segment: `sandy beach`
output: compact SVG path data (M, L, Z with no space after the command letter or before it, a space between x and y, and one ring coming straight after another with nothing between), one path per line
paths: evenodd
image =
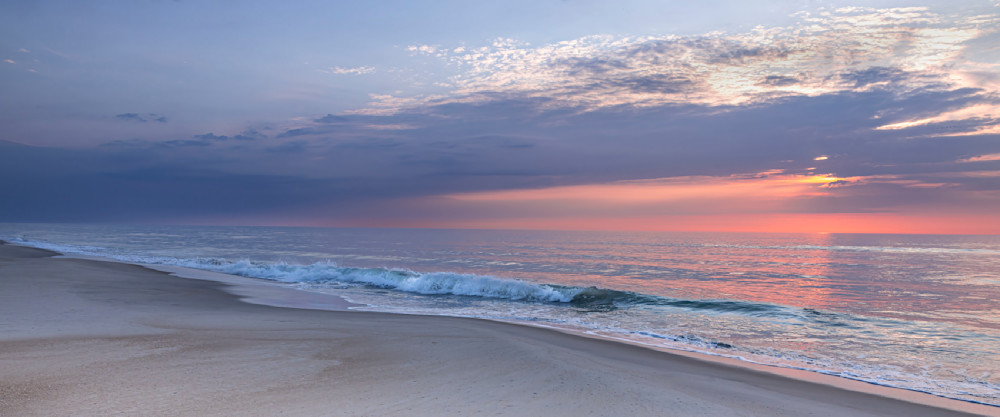
M619 416L887 416L1000 415L1000 409L829 377L791 378L790 374L529 327L481 320L279 307L246 302L226 283L175 277L136 265L57 257L51 251L0 244L0 416L104 415L157 416L173 415L346 416L414 415Z

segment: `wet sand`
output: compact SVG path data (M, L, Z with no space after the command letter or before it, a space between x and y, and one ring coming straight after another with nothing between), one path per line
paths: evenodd
M393 415L712 416L857 416L880 415L939 416L977 414L1000 415L1000 409L828 377L793 378L770 371L536 328L482 320L280 307L244 302L240 297L254 297L257 302L287 298L233 287L231 283L179 278L135 265L70 258L53 258L50 251L0 244L0 416L103 415L143 415L370 416ZM346 305L305 298L320 308L335 309Z

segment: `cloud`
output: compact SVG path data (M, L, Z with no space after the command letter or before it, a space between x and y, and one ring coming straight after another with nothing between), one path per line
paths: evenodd
M232 136L222 135L217 135L211 132L203 134L193 135L194 138L204 141L211 142L216 142L232 140L245 141L250 141L267 138L267 136L252 128L248 128L240 133Z
M961 163L970 162L983 162L996 161L1000 161L1000 153L996 153L992 154L980 155L973 157L960 159L958 162L963 162Z
M411 45L407 47L408 51L421 54L434 54L438 52L439 48L435 46L429 45ZM464 51L464 49L460 47L455 49L455 53L460 53Z
M603 200L623 200L631 214L696 213L707 208L724 211L735 204L710 198L718 193L754 203L739 208L776 213L887 213L905 204L973 211L1000 210L1000 135L992 133L1000 117L996 106L1000 82L994 66L967 61L968 46L992 26L981 18L959 21L918 8L877 10L860 8L799 15L796 25L734 33L711 33L698 36L593 36L536 47L505 38L481 47L412 46L413 59L440 60L458 71L442 94L423 96L399 94L372 96L373 105L356 112L308 115L273 124L272 140L257 130L210 132L176 141L116 141L86 156L87 167L61 168L62 158L38 166L58 166L64 178L94 178L106 196L123 184L105 178L135 175L135 182L175 197L190 197L171 172L226 187L233 202L269 197L260 207L282 211L310 206L318 219L352 215L407 219L422 201L429 219L512 213L551 220L567 213L580 215L615 214ZM171 216L197 216L224 207L236 214L256 208L216 201L179 207ZM153 121L148 114L122 113L121 121ZM556 197L583 199L587 204L569 205L551 202ZM13 153L0 152L0 162L19 162ZM25 207L43 207L53 201L41 199ZM52 186L52 196L73 189ZM127 170L106 160L125 161ZM8 178L8 189L22 187Z
M211 143L207 141L203 140L167 140L169 141L155 142L153 146L157 147L174 148L179 147L206 147L211 145Z
M359 75L370 74L375 72L375 68L368 66L361 66L357 67L352 67L348 68L340 67L331 67L324 70L323 71L330 74L339 75Z
M127 147L131 147L135 148L148 146L149 142L141 139L133 138L134 139L115 140L108 142L103 143L98 146L102 148Z
M16 64L16 61L15 61L11 59L5 59L4 62L11 64Z
M945 202L973 210L1000 209L1000 204L981 196L1000 195L1000 183L989 172L1000 172L1000 165L987 156L1000 153L997 136L932 137L908 141L913 129L875 130L889 119L910 120L943 108L963 108L983 101L967 91L920 91L905 95L879 89L811 97L797 96L760 106L738 106L721 111L695 104L632 108L605 108L582 112L549 106L552 99L496 96L484 101L444 102L398 112L392 116L328 115L301 118L272 135L275 140L235 140L237 136L256 136L251 128L237 135L206 133L186 140L152 141L118 141L90 152L43 161L20 152L0 151L0 174L28 167L31 177L57 171L59 178L91 178L98 184L79 189L110 196L123 184L138 184L176 197L193 198L179 187L192 184L169 177L172 171L232 189L226 191L234 200L255 200L259 195L286 196L288 200L241 208L222 202L191 203L164 215L179 217L203 215L225 207L237 215L253 210L294 210L312 206L314 218L338 219L354 216L387 219L413 219L413 204L427 203L426 219L445 219L507 211L549 219L561 213L609 216L615 212L597 201L601 191L632 190L637 197L646 189L662 201L625 203L627 214L695 213L709 201L695 194L700 189L721 190L753 200L756 210L787 213L884 213L904 204L931 206ZM572 191L585 198L587 189L600 192L585 204L571 206L520 201L450 200L448 196L533 190ZM22 207L43 207L73 189L46 183L47 195L22 206L0 205L29 217L33 212ZM136 174L132 182L106 179L106 175L125 176ZM374 126L411 125L407 130L386 130ZM4 190L23 189L11 179ZM108 201L138 205L121 196ZM883 119L872 119L873 114L885 110ZM287 195L278 186L298 190ZM725 202L713 201L713 207L727 207ZM538 191L535 197L556 196ZM152 169L161 174L139 175ZM103 215L95 208L90 215Z
M350 118L343 116L339 116L331 114L328 114L324 116L313 120L318 123L332 124L335 123L345 123L351 120Z
M164 116L153 113L140 114L136 113L124 113L115 115L116 119L127 121L133 121L145 123L145 122L152 121L162 123L168 122L168 119Z
M891 83L905 82L909 74L897 68L881 67L872 67L867 69L851 71L840 75L842 79L851 84L858 89L874 85L885 85Z
M789 76L779 75L767 75L761 83L769 86L776 87L790 86L791 85L797 84L800 82L798 78Z
M684 104L718 107L756 105L790 97L806 97L883 89L900 95L928 89L984 88L965 74L976 69L963 55L969 41L988 33L987 28L998 23L997 17L960 18L939 15L922 8L844 8L815 14L800 13L796 25L771 28L759 27L743 34L711 33L698 36L591 36L535 47L509 39L496 39L490 46L447 49L428 45L414 45L407 48L411 52L440 58L461 69L449 82L456 87L447 93L426 96L374 95L372 104L356 114L389 114L407 109L443 103L477 102L515 97L547 98L548 106L588 110L623 107L637 108Z
M209 133L197 135L193 135L194 138L199 139L205 141L224 141L230 138L227 136L220 136L213 134L215 133Z
M277 135L277 138L284 138L300 136L309 135L313 135L317 134L322 133L321 131L313 128L297 128L289 129L282 133Z
M747 174L736 174L724 177L709 177L705 176L664 178L643 180L622 181L610 183L554 187L526 190L510 190L456 194L447 197L462 201L499 202L539 202L585 204L606 206L613 202L624 205L662 204L674 201L693 200L725 200L738 199L745 202L751 200L772 200L779 198L829 195L830 184L850 184L859 180L858 178L840 178L829 175L785 174L780 170Z
M137 121L141 122L145 122L146 120L136 113L122 113L124 114L119 114L115 116L117 118L123 120Z
M19 199L0 199L0 217L12 221L159 221L210 215L235 215L322 204L327 194L349 193L349 184L329 180L323 181L264 174L239 174L212 169L213 160L203 166L189 164L190 158L175 159L162 156L183 152L192 156L211 152L210 147L193 152L177 142L157 148L155 153L145 150L110 148L68 150L10 145L0 140L0 194L18 195Z
M248 128L239 134L233 136L233 139L238 140L243 140L247 141L252 140L266 139L267 136L252 128Z
M990 134L1000 134L1000 101L972 103L957 109L944 111L930 117L924 117L885 124L875 128L881 130L911 130L915 128L925 127L934 130L930 134L936 136L956 136Z

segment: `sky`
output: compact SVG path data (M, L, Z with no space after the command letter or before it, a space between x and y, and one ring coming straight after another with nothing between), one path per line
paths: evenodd
M861 233L1000 234L1000 1L747 1L544 0L483 2L173 1L8 1L0 4L0 222L89 222L224 225Z

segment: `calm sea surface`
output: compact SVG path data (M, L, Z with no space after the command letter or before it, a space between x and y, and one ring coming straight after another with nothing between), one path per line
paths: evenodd
M1000 236L855 235L841 234L756 234L363 229L0 224L0 239L66 252L105 256L129 262L173 264L283 282L304 289L335 294L365 305L364 310L489 318L551 326L634 343L734 357L753 362L808 370L970 401L1000 405Z

